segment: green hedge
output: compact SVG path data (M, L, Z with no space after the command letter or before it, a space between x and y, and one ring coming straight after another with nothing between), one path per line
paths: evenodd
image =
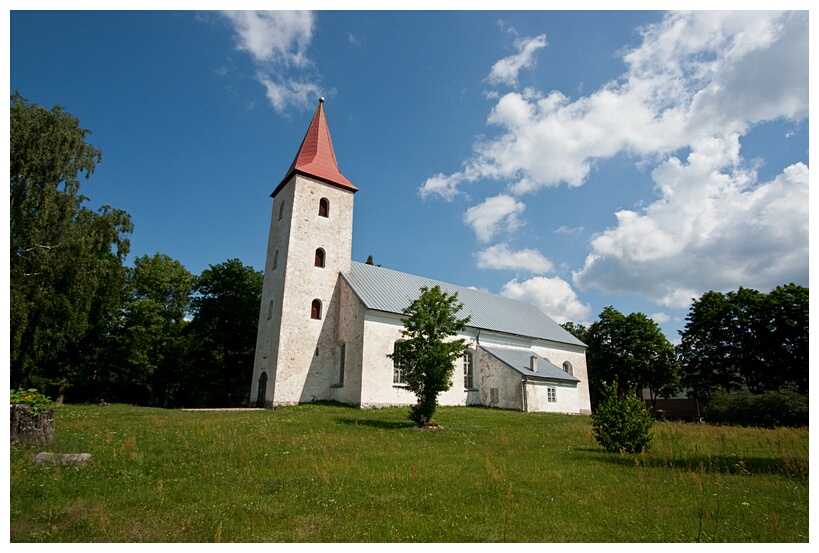
M761 394L753 394L746 392L735 394L718 393L713 395L705 410L704 417L706 422L710 423L770 428L779 427L800 427L809 425L808 397L791 392L779 392L769 391Z

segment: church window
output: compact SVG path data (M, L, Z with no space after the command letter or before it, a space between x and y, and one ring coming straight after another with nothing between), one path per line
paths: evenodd
M273 300L270 300L268 305L267 320L269 320L272 318L273 310Z
M342 386L344 383L344 378L346 359L346 344L342 342L338 348L338 370L337 385Z
M273 258L272 269L273 270L275 270L277 268L278 258L278 250L275 250Z
M468 389L472 389L474 386L473 379L473 355L471 351L466 351L463 357L464 388Z
M406 342L402 341L396 341L394 345L393 356L393 384L406 384L404 364L402 359L402 355L406 348Z
M322 248L318 248L315 252L315 259L314 263L315 267L325 268L325 252Z
M570 375L573 375L573 369L572 365L569 361L565 361L563 364L563 370Z
M285 205L283 201L280 206L278 215L278 219L281 220L283 216Z
M556 396L556 387L547 387L547 398L549 403L553 403L557 401Z
M313 299L311 307L311 318L317 320L321 320L322 302L318 299Z
M329 217L329 201L325 198L321 198L319 205L319 216L324 217Z

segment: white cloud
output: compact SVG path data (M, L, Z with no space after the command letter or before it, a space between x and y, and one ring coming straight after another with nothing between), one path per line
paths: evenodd
M252 11L224 11L223 14L230 22L236 35L237 49L248 52L251 56L257 68L256 78L264 87L271 105L279 112L284 112L291 107L303 107L309 105L310 99L319 96L321 89L319 85L308 81L307 76L302 73L311 63L307 55L307 50L312 40L314 24L314 13L307 11Z
M312 38L314 18L310 11L248 11L228 11L222 12L231 22L237 35L237 48L249 52L256 62L271 62L284 65L303 66L309 63L305 52Z
M479 241L484 242L491 240L496 233L503 229L509 232L513 231L521 225L518 216L525 208L525 204L516 200L510 196L504 194L488 198L482 203L468 209L464 216L464 221L474 230Z
M560 324L569 321L583 323L588 320L591 314L591 306L581 303L571 286L565 281L557 277L550 278L544 277L536 277L520 282L516 279L509 282L502 288L501 295L514 299L528 302L533 304Z
M515 47L519 50L516 54L502 59L494 64L487 79L490 84L506 84L512 86L517 85L518 74L521 69L533 67L536 61L534 55L538 50L548 45L544 34L533 38L519 39L515 41Z
M741 153L742 139L759 124L779 119L798 122L808 118L808 12L697 11L667 14L660 22L640 29L642 44L621 54L628 71L588 95L572 99L561 92L526 89L498 96L486 122L498 132L474 143L473 154L456 174L437 174L434 182L445 195L430 187L428 194L454 198L467 183L495 180L504 191L469 211L465 219L485 243L507 222L514 228L525 205L515 197L559 184L583 186L598 161L625 154L642 170L651 171L657 197L646 200L641 209L622 209L616 213L616 224L592 237L584 267L573 274L575 284L581 288L596 287L607 292L639 294L670 308L683 308L706 290L730 290L742 286L767 289L789 281L808 281L808 167L800 162L780 169L780 175L761 183L755 169L766 159L747 161ZM497 82L511 82L516 66L509 57L497 66ZM509 283L509 290L520 290L532 281Z
M513 251L505 244L499 244L490 247L476 254L478 259L477 264L477 268L488 269L498 269L521 270L537 274L542 274L547 273L553 270L553 266L551 262L538 251L531 249L525 249L517 251Z
M670 321L670 317L667 313L663 312L658 312L650 315L649 318L658 324L661 324Z
M734 12L699 11L669 14L662 22L643 29L643 44L623 55L629 71L591 94L572 101L558 90L545 94L530 89L501 95L486 122L500 130L496 136L478 141L462 173L470 178L453 181L447 191L451 196L457 183L485 178L511 184L513 193L520 194L563 183L576 187L584 184L595 161L623 153L651 159L683 148L704 137L744 133L755 123L782 117L796 120L808 115L808 13Z
M456 186L463 180L463 176L459 172L449 176L439 173L427 179L424 184L420 187L419 192L422 198L425 199L432 195L436 195L447 201L451 201L459 192Z

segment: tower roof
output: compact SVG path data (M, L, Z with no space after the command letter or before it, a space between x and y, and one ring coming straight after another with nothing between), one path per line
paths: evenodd
M339 171L323 106L324 99L320 98L318 107L300 147L285 177L270 196L274 197L292 177L296 173L298 173L312 177L334 186L354 192L358 189Z

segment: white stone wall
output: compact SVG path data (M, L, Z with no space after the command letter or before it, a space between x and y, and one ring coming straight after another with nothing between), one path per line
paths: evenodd
M576 414L580 413L580 408L578 402L578 388L577 384L561 381L540 381L530 380L525 383L526 391L525 401L527 412L547 412ZM548 388L554 388L556 401L552 402L548 402Z

